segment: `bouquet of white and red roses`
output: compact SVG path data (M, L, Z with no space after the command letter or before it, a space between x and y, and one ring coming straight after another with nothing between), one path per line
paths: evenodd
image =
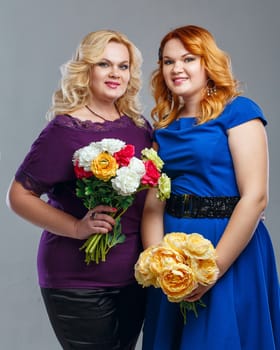
M121 231L121 223L120 218L133 202L135 194L140 191L152 187L157 188L157 195L160 200L164 200L170 196L170 179L165 173L161 173L163 163L155 150L146 148L142 152L141 160L134 156L135 152L134 146L126 143L121 140L112 138L106 138L97 142L93 142L86 146L77 150L73 156L73 161L74 169L77 179L76 195L83 200L84 205L88 209L92 209L98 205L107 205L119 209L114 216L116 222L113 231L107 234L95 234L89 237L80 249L85 249L85 260L88 265L91 262L99 263L106 260L106 255L110 249L117 244L124 242L125 238Z
M175 302L180 303L180 307L184 320L186 324L186 315L187 311L192 310L198 317L197 305L206 306L201 299L195 302L188 302L184 300L199 284L205 285L209 285L217 281L219 270L216 263L216 252L211 242L200 234L196 233L187 234L182 232L173 232L165 235L161 243L148 248L141 253L135 267L135 279L144 287L153 286L156 288L161 288L163 292L167 297L170 302Z

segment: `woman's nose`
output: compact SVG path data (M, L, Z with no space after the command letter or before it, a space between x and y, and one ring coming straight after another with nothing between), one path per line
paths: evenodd
M182 63L180 61L176 61L178 62L175 62L172 68L172 71L175 73L181 72L183 69Z
M110 73L110 77L119 78L120 74L119 72L119 68L114 66L112 66L111 69Z

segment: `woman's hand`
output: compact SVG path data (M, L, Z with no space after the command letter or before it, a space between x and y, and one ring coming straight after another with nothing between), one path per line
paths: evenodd
M89 211L81 220L77 220L76 225L76 234L74 238L81 239L86 239L93 234L105 234L111 231L115 223L115 219L109 213L116 213L117 209L104 205L100 205Z
M207 286L204 286L200 284L198 286L189 296L184 299L185 301L189 302L193 302L197 301L202 298L203 295L215 285L215 283L212 284Z
M7 194L7 203L13 211L14 211L20 216L31 223L57 235L78 239L86 239L93 234L110 232L114 226L115 222L111 214L116 212L116 209L105 205L100 205L91 210L80 220L73 216L57 208L51 206L43 200L37 195L31 191L24 188L21 183L13 180Z

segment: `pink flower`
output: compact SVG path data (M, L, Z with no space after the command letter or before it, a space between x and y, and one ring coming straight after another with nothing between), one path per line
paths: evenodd
M122 149L114 154L114 156L119 166L127 166L134 155L135 153L135 148L133 145L129 144Z
M142 177L141 182L141 183L145 185L146 184L151 186L155 186L158 184L158 180L160 177L160 173L155 165L151 160L148 160L144 162L144 163L146 171L145 175Z

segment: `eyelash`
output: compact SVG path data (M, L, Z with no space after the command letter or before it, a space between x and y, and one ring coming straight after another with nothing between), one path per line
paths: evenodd
M195 60L197 58L193 57L187 57L185 60L185 62L191 62Z
M124 64L120 66L121 71L122 70L126 70L129 69L129 65L128 64Z
M110 65L106 62L100 62L96 64L99 66L102 67L107 67Z
M195 57L186 57L183 61L185 62L183 63L188 63L194 61L195 59ZM169 65L174 63L174 61L172 60L166 60L162 63L164 63L164 65Z
M172 64L172 61L170 60L164 60L163 64L164 62L164 65L168 65Z
M98 65L97 66L105 68L109 67L110 64L106 62L100 62L96 64ZM129 69L129 65L127 64L123 64L118 67L122 70L126 70Z

